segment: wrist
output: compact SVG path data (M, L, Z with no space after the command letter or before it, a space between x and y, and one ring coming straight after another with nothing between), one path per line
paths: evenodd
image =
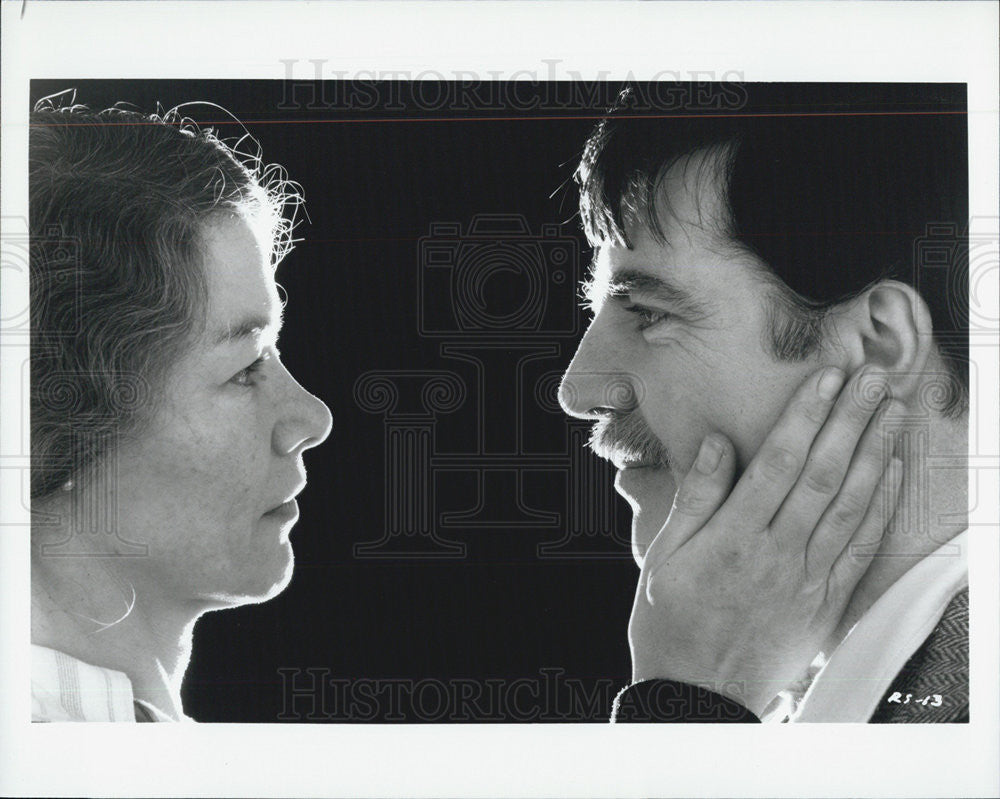
M739 704L758 717L762 715L779 691L771 680L726 678L719 676L707 678L705 669L689 668L678 665L650 664L637 659L633 664L632 677L632 684L663 681L684 684L718 695Z
M741 703L705 687L674 680L654 679L631 684L617 694L613 704L611 718L612 723L632 722L662 722L671 723L684 722L707 723L759 723L760 718Z

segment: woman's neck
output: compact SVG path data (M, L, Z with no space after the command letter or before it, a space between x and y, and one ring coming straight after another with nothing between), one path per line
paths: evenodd
M200 613L197 609L168 606L148 591L148 581L133 580L121 565L126 559L66 556L56 557L46 556L33 546L32 569L32 643L58 650L89 664L122 672L129 678L135 698L146 701L164 714L176 720L183 716L180 694L181 681L189 661L193 626Z

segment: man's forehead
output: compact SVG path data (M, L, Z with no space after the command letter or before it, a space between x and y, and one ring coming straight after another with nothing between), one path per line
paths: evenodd
M611 280L620 272L644 271L660 276L667 270L679 279L699 281L705 267L746 260L746 253L732 237L726 207L714 188L704 186L713 179L705 169L678 163L663 178L652 210L656 221L656 230L647 207L641 202L624 215L624 230L628 242L605 241L596 247L591 269L594 277Z
M631 193L622 199L622 223L629 248L611 242L600 248L607 249L611 265L631 260L629 252L637 252L646 260L654 253L662 260L669 260L676 254L678 263L685 263L685 251L703 249L718 249L731 241L732 234L722 158L726 148L699 149L679 158L664 172L657 176L655 190L651 196L640 191Z
M638 273L644 273L652 277L663 277L666 272L673 274L701 259L696 257L692 258L691 247L679 247L668 241L664 243L659 242L649 233L643 230L640 235L630 236L631 248L618 244L606 243L596 248L591 268L593 277L610 281L620 280L624 276L634 276Z
M589 278L584 287L584 295L592 310L597 310L608 296L644 297L668 302L679 308L688 308L694 314L700 314L717 305L718 298L746 290L755 273L756 259L730 241L716 235L687 232L665 242L658 241L651 233L644 231L642 235L630 238L631 248L618 244L606 244L596 248Z
M624 248L614 248L613 252L599 252L592 267L591 276L585 287L585 295L592 307L598 307L605 298L612 296L643 296L690 307L698 304L697 296L701 293L698 281L681 269L672 268L662 261Z

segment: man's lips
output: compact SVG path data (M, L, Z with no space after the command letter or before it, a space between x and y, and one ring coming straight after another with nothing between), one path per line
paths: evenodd
M627 471L641 469L654 469L665 468L666 465L660 461L637 461L617 460L612 461L619 471Z
M655 498L666 491L672 495L673 483L672 474L666 465L658 462L654 463L635 462L620 466L614 480L615 489L629 501L634 513L640 509L640 504L644 504L652 499L655 505Z

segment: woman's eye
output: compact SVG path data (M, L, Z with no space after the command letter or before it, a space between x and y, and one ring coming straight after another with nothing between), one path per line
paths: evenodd
M234 375L231 381L241 386L249 387L256 383L256 378L265 361L270 357L265 353L260 356L252 363Z

